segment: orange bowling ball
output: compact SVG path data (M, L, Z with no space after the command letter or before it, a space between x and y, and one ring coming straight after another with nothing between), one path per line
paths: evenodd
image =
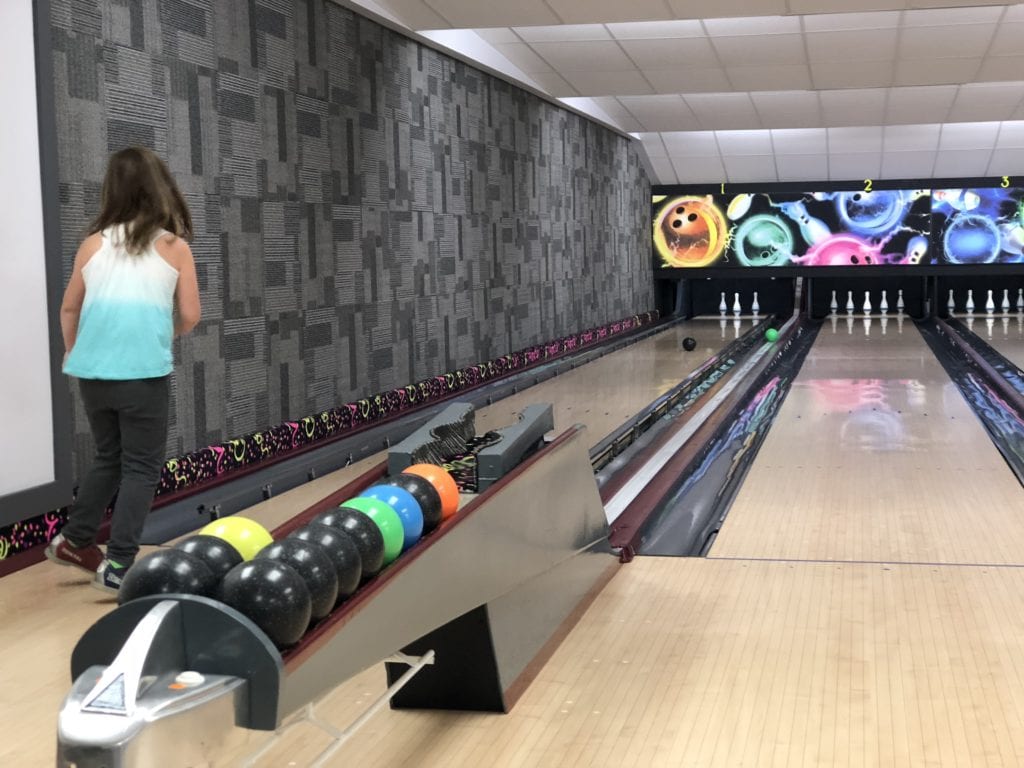
M455 514L458 508L460 498L458 487L451 475L441 467L429 464L417 464L406 468L402 473L417 475L424 478L434 487L441 499L442 513L442 519L446 520Z

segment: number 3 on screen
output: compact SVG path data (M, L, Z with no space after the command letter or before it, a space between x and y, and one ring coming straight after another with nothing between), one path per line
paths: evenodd
M865 179L864 182L865 187L863 192L868 193L872 192L873 185L873 181L870 179Z
M1006 176L1003 176L1001 180L1000 186L1003 188L1008 188L1010 184L1010 177Z

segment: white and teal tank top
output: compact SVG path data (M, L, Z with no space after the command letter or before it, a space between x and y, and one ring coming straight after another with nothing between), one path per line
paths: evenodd
M173 366L172 342L174 330L173 311L178 272L158 254L153 243L167 232L160 231L146 251L135 256L125 250L123 224L103 230L101 246L84 267L83 276L86 288L75 343L64 365L64 373L81 379L124 380L162 377L171 373Z

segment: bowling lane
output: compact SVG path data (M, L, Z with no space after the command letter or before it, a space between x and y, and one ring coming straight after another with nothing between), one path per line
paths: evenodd
M973 325L973 330L990 345L1018 367L1024 370L1024 314L1002 316L994 318L990 328L986 322L980 326L977 320Z
M869 325L861 318L824 325L732 507L710 555L714 557L773 558L796 560L1024 564L1024 518L1021 514L1021 487L986 433L913 324L889 322L884 335L877 319Z
M88 586L88 574L45 562L0 579L0 647L4 648L5 662L0 673L0 687L8 694L0 698L0 722L7 724L6 736L0 743L0 766L52 766L57 711L70 687L69 658L76 641L93 622L116 605L112 599ZM687 322L483 409L477 416L480 432L512 421L514 414L532 402L552 402L558 431L579 421L588 425L592 445L634 413L687 375L709 356L736 337L731 319L725 329L716 320ZM384 459L382 452L247 510L246 514L273 528L299 511L336 490ZM688 354L679 348L684 337L692 336L698 341L698 349ZM751 320L743 320L739 334L751 328ZM373 680L384 679L379 669L373 669Z

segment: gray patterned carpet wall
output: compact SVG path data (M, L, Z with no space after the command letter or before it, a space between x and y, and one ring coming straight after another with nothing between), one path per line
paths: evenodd
M51 0L65 275L85 226L96 212L107 153L134 143L152 147L167 159L191 206L198 231L193 245L202 291L204 321L192 336L178 343L168 452L170 456L653 307L648 219L650 186L634 148L621 136L380 26L327 0ZM92 451L85 418L75 403L75 466L80 474Z

